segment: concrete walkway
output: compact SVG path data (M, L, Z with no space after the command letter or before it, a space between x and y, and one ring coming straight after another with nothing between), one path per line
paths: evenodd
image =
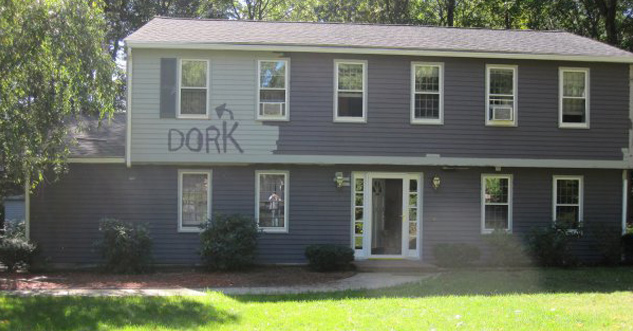
M48 296L200 296L205 295L207 291L217 291L229 295L240 295L293 294L317 292L330 292L351 290L376 289L391 287L420 281L427 278L433 277L437 274L415 274L381 273L359 273L349 278L313 285L286 286L272 287L239 287L196 289L179 288L175 289L71 289L49 290L34 290L0 291L0 295L27 296L43 295Z

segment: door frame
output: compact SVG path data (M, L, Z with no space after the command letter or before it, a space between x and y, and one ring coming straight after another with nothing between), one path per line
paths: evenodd
M352 172L351 198L351 244L355 251L355 259L359 260L366 259L408 259L421 260L422 256L423 210L423 193L424 173L396 172ZM373 231L372 227L373 203L373 195L372 191L374 179L398 179L402 180L402 235L401 239L402 243L401 255L383 255L371 254L371 240ZM355 200L356 190L355 185L357 179L363 179L363 220L362 249L355 249ZM417 215L416 250L409 250L409 213L410 207L409 202L410 186L410 180L418 180L417 189Z

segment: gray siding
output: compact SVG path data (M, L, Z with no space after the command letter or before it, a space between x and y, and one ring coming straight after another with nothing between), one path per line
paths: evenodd
M313 243L351 244L350 188L336 189L332 181L335 172L370 171L424 172L423 221L423 261L432 262L432 246L441 242L467 242L483 246L480 233L480 185L481 173L493 173L495 169L477 168L450 171L437 168L354 166L254 166L208 167L213 170L213 212L254 214L254 202L255 170L290 170L289 234L262 234L258 254L258 262L293 263L304 262L303 252L306 245ZM31 199L31 236L42 247L42 256L55 263L93 263L99 259L91 244L98 238L98 220L105 216L149 224L154 240L154 253L157 262L167 264L191 264L199 262L197 251L199 242L197 233L177 233L177 167L140 166L129 169L121 165L72 165L69 173L61 181L40 188ZM620 170L603 170L504 169L500 173L514 173L514 232L521 234L533 226L551 224L552 175L581 174L585 180L585 220L587 226L593 223L604 223L619 226L621 219L622 184ZM594 260L597 256L589 238L585 237L577 245L578 254L586 260ZM436 174L442 178L442 187L434 192L428 183L430 177Z
M598 160L623 160L622 148L628 148L629 106L629 66L622 64L539 61L516 61L460 58L434 58L399 56L372 56L333 54L290 53L282 55L290 59L290 122L264 122L256 120L257 59L267 59L282 56L273 53L170 50L134 50L133 62L131 159L133 163L229 163L286 162L282 156L321 156L320 161L328 164L328 156L424 157L428 154L438 154L444 157ZM161 118L161 101L172 104L174 99L161 92L161 58L194 58L210 60L210 117L203 120ZM333 59L346 57L368 61L368 124L333 123ZM410 66L412 61L445 62L445 111L444 126L410 125ZM485 64L518 64L518 128L485 127ZM558 70L560 66L590 68L591 129L558 129ZM232 134L240 149L227 140L227 149L217 152L213 141L196 153L197 142L192 150L185 146L177 151L168 151L168 135L170 129L177 129L185 135L194 127L199 130L206 145L208 127L214 126L209 133L212 139L219 129L221 139L235 124L239 125ZM214 108L224 104L234 112L234 120L226 112L220 119ZM196 142L199 134L194 131L190 141Z
M352 58L368 60L368 108L367 124L351 124L333 123L333 59L350 57L345 55L292 53L291 90L291 123L281 124L278 154L414 156L424 156L428 153L449 157L587 159L622 160L622 148L628 147L628 66L623 64L577 63L545 61L514 61L454 58L429 58L394 56L356 56ZM410 125L410 67L412 61L445 62L445 112L444 125ZM518 64L518 128L485 127L485 64L505 64ZM560 66L573 67L589 67L591 71L591 130L558 129L558 70Z

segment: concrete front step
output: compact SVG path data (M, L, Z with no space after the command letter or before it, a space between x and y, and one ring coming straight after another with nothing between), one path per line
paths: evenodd
M440 270L437 266L419 261L399 259L368 259L366 260L361 260L353 262L359 272L436 272Z

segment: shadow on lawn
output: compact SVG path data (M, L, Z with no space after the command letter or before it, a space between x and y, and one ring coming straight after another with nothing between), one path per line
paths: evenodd
M633 268L589 268L567 269L547 269L528 268L511 270L455 270L433 275L421 282L378 290L349 291L326 293L314 293L294 295L232 296L233 299L243 302L271 302L294 301L333 300L349 298L356 298L360 299L384 297L403 298L413 298L447 296L473 296L477 295L490 296L516 294L586 293L608 293L624 291L633 291Z
M181 329L190 329L201 325L210 326L217 324L234 322L239 318L235 315L215 308L210 304L181 298L175 300L165 297L59 297L34 296L36 297L6 297L0 303L0 330L93 330L127 326L162 327Z

